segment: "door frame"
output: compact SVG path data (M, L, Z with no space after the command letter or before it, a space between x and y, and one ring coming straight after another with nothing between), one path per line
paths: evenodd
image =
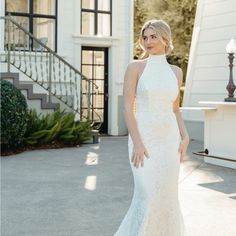
M108 74L109 60L108 55L109 57L109 48L107 47L88 46L82 46L81 49L81 71L83 74L82 67L84 65L88 65L86 64L82 64L82 55L83 51L103 51L104 53L104 93L103 100L104 104L103 111L103 121L100 127L99 131L102 133L107 134L108 132L108 102L109 98L108 94L109 88ZM93 83L94 81L96 85L96 79L93 78ZM91 66L94 67L94 63L92 63ZM82 94L82 89L81 92ZM93 106L92 109L93 111ZM81 98L82 100L82 97ZM82 110L82 107L81 108Z

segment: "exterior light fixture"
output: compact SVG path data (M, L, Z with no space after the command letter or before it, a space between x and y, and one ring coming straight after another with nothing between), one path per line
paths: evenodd
M234 54L236 50L236 46L235 41L234 39L231 39L227 45L226 48L226 52L228 53L229 65L229 71L230 69L229 77L229 81L227 86L226 87L226 88L228 92L228 97L224 99L227 102L236 102L236 98L234 96L234 92L236 88L236 87L233 81L233 66Z

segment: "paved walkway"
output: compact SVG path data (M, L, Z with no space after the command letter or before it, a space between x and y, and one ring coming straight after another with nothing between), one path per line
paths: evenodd
M78 148L69 148L50 150L31 151L8 157L3 157L1 162L2 212L2 236L112 236L119 225L130 204L133 191L133 179L127 156L127 137L103 137L99 145L94 145L87 144ZM186 161L181 166L179 183L180 201L189 236L236 236L236 170L205 164L201 157L191 155L191 151L202 151L202 144L196 141L192 141L189 150L189 154Z

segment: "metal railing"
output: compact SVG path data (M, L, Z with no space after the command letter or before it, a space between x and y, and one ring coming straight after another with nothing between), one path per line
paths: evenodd
M54 96L82 117L89 119L91 118L91 112L92 108L91 99L91 91L98 90L98 86L82 74L78 70L57 54L24 28L9 15L4 17L0 17L0 19L5 21L5 42L4 47L5 55L3 61L7 63L7 69L10 74L10 65L12 65L22 72L35 82L45 89L46 89L50 103L52 100L52 96ZM88 111L86 115L80 114L80 107L83 106L80 96L80 84L83 80L83 91L87 91L87 101L83 101L88 107Z

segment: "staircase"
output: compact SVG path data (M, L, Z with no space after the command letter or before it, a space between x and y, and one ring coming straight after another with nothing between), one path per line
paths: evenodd
M81 118L90 119L91 101L91 96L90 91L92 91L93 86L98 89L94 83L83 75L75 68L44 44L44 43L29 32L17 22L9 15L4 17L0 17L5 23L5 33L4 54L1 55L0 59L1 63L4 63L6 68L4 73L0 73L0 78L9 80L26 95L28 102L35 100L40 101L42 110L53 110L59 107L65 109L76 112ZM80 100L80 86L83 86L88 91L86 99ZM80 113L80 107L88 106L88 111L86 116ZM43 89L43 93L35 93L34 90L35 85L39 86ZM13 66L16 73L10 73ZM23 75L25 78L23 82L21 77Z
M19 77L19 73L0 73L0 78L12 82L14 86L20 90L24 94L27 99L28 108L29 107L34 107L37 112L38 113L42 113L42 114L46 113L51 112L60 107L59 103L56 103L50 102L49 103L47 94L43 93L35 93L33 88L33 84L31 83L24 83L20 82Z

